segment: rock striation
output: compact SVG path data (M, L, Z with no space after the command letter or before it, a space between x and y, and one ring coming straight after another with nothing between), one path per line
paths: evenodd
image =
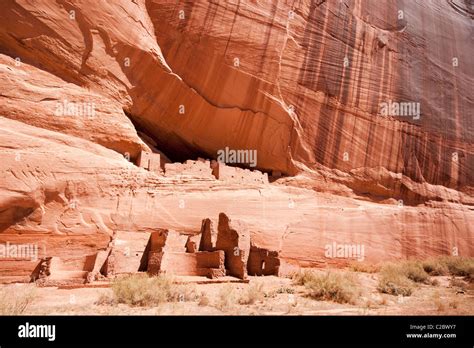
M109 258L113 241L124 233L144 237L121 247L140 251L128 267L146 269L143 246L157 230L174 230L197 236L202 218L224 213L245 224L250 234L222 247L243 250L250 265L232 273L244 277L243 270L259 275L289 264L297 266L343 265L351 260L325 256L325 247L333 243L364 246L366 261L450 254L474 256L474 166L473 85L472 5L467 1L416 2L400 0L368 1L303 0L293 1L202 1L120 0L114 1L68 0L48 1L4 0L0 9L0 281L26 281L54 273L59 277L96 278ZM240 230L210 221L202 224L204 238L187 246L197 252L212 252L219 244L218 229ZM119 267L123 249L109 267ZM227 269L234 269L234 261L225 260ZM227 164L218 161L225 149ZM188 256L187 264L197 265L196 259ZM186 250L187 238L180 247Z

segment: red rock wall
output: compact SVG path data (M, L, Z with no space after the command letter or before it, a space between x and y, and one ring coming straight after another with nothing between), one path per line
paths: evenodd
M340 262L324 258L324 246L331 242L365 244L367 261L448 254L456 247L460 255L473 255L473 105L472 14L453 5L453 1L425 2L385 0L343 1L302 0L294 1L113 1L72 0L50 1L5 0L0 3L0 236L2 241L47 243L47 255L73 259L84 257L106 247L115 230L151 232L164 227L194 234L203 218L223 212L248 223L257 246L278 251L282 258L303 266ZM141 151L151 150L137 135L137 128L172 159L215 158L218 149L257 149L258 169L280 171L294 176L262 187L176 176L163 177L132 165ZM379 103L387 100L420 102L421 118L377 116ZM21 260L3 260L0 272L5 275L26 274L34 265ZM94 104L94 114L72 115L55 112L64 102Z

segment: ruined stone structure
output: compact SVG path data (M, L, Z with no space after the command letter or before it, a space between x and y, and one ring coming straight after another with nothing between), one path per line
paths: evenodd
M31 280L42 286L53 286L73 284L83 284L88 281L90 272L93 270L95 255L91 255L80 259L74 262L66 261L58 257L46 257L40 260L30 276Z
M155 173L162 174L166 177L171 177L187 178L195 180L217 180L228 183L257 184L269 184L268 173L263 173L258 170L245 169L237 167L229 166L224 163L214 160L211 161L206 159L200 158L196 160L188 160L183 163L178 162L170 163L164 163L160 167L160 154L143 151L141 151L137 160L137 166L144 168Z
M226 214L220 212L217 234L210 219L203 219L200 233L192 236L186 236L174 231L164 231L152 233L148 261L147 271L152 274L164 274L205 276L211 278L215 278L228 275L242 279L246 279L248 274L255 275L278 275L280 262L277 252L251 246L250 231L244 223L239 221L231 221Z
M115 233L111 243L112 247L105 266L105 275L113 274L132 273L146 270L146 254L145 254L150 238L150 233L144 232L129 232L121 231Z
M247 261L249 256L250 246L250 232L242 222L236 221L231 222L231 221L224 213L220 213L219 216L218 232L216 245L216 249L225 250L225 265L228 270L230 275L243 279L247 278Z
M278 252L256 247L251 245L250 252L248 262L247 264L248 274L252 276L271 275L278 275L280 266L280 260L278 256Z
M212 170L210 166L210 161L199 158L198 160L188 160L184 163L169 163L165 164L165 176L169 177L176 176L205 179L211 180L215 180L215 178L212 174Z
M260 248L251 244L250 231L244 223L237 220L231 221L226 214L220 212L217 232L214 228L212 220L207 218L202 221L200 233L193 235L187 235L176 231L165 229L159 229L153 232L139 232L119 231L115 232L107 248L100 250L95 254L77 260L65 262L58 257L47 257L42 259L31 275L31 281L37 281L43 285L82 284L109 277L140 272L147 272L151 275L199 276L213 279L226 276L230 276L245 280L248 275L278 275L280 263L278 252Z
M367 263L448 255L455 249L460 256L474 256L474 126L472 17L457 6L467 7L467 0L425 1L177 1L47 1L13 0L0 3L0 243L38 244L43 257L59 257L70 268L83 271L84 258L107 248L113 231L143 232L155 227L191 231L205 218L232 209L232 218L251 222L253 238L269 249L279 251L280 258L302 267L317 267L326 262L343 267L342 260L325 258L324 245L336 240L341 243L365 245ZM162 163L166 156L183 161L201 156L215 158L218 150L225 149L255 149L258 153L257 170L284 176L275 185L228 183L219 169L219 180L212 178L206 162L192 179L172 168L195 172L184 164L172 164L165 175L155 173L146 153L159 153ZM26 281L38 263L13 257L0 259L0 282ZM422 114L382 116L380 107L388 102L417 102ZM193 210L184 216L180 200ZM73 21L68 12L73 8L77 16Z
M202 251L212 251L215 249L217 240L217 233L214 228L212 220L208 218L202 221L201 229L200 233L201 237L199 245L199 250Z
M161 158L160 154L156 153L147 152L142 150L139 155L138 159L137 160L137 166L141 167L149 171L160 173L161 173L162 169L161 168Z
M228 182L232 183L261 184L266 184L269 182L267 173L263 173L258 170L253 170L245 169L237 167L229 166L224 163L217 161L211 161L212 174L219 180Z
M224 251L198 251L197 246L199 242L200 235L192 236L183 235L175 231L166 231L152 233L151 237L150 250L148 256L148 266L147 271L151 274L165 274L195 276L205 276L211 278L221 277L225 275L224 259Z

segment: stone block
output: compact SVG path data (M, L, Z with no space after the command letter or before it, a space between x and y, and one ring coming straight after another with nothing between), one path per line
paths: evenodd
M243 279L247 279L247 262L250 250L250 233L246 225L239 221L232 221L223 213L219 214L218 232L216 246L216 250L223 250L225 253L225 265L228 275L234 276Z
M278 252L252 246L250 250L250 253L248 261L248 274L253 276L270 275L279 276L280 260L278 256Z
M200 238L199 250L202 251L211 251L215 250L217 238L217 233L215 229L211 220L207 218L207 219L202 220L202 223L200 232L201 240Z
M156 153L141 151L139 155L137 160L137 164L138 166L150 171L161 173L161 161L160 154Z

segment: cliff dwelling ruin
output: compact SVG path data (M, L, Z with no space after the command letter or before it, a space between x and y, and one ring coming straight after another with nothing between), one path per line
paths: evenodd
M224 213L219 213L217 231L211 219L204 219L199 233L191 235L167 229L158 229L152 232L138 232L116 231L113 236L107 248L76 262L64 261L57 257L46 257L41 259L31 276L31 280L45 286L54 286L82 284L105 279L112 279L117 276L142 272L152 275L186 276L203 277L214 279L229 277L237 278L243 281L247 280L248 275L279 275L280 261L278 252L257 247L252 243L250 229L242 222L237 220L233 221Z

